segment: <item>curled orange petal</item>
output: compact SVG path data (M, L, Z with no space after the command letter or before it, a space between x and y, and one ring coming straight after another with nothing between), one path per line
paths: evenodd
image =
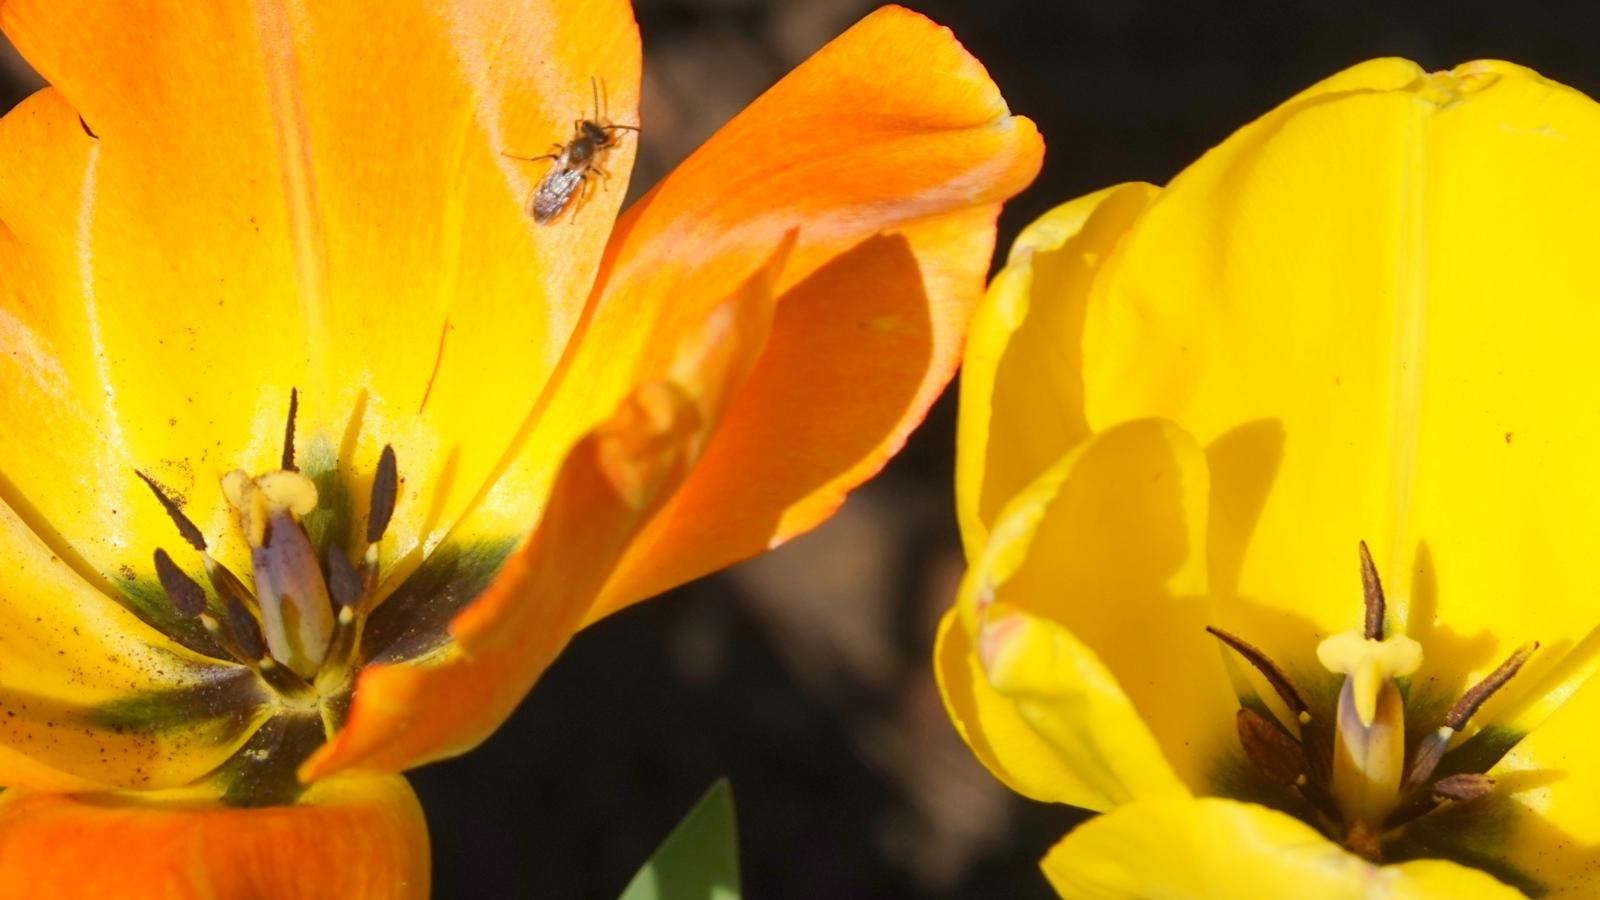
M637 533L685 477L737 387L744 382L771 326L774 279L792 242L784 241L770 262L710 315L702 330L682 342L671 359L661 361L663 378L648 381L632 392L614 414L575 445L562 464L541 519L528 543L508 560L489 588L451 621L452 642L436 656L412 662L370 665L360 675L348 720L340 732L301 767L301 779L309 782L342 770L395 771L469 750L501 724L580 626L606 578Z
M121 795L73 796L9 792L0 798L0 897L115 897L130 900L207 900L211 898L268 898L288 900L342 897L364 900L424 900L429 894L430 862L426 828L417 799L403 778L392 776L337 779L314 786L297 805L249 809L200 804L147 803Z
M1011 115L985 71L944 28L900 7L876 11L815 55L745 110L624 216L607 252L598 302L575 367L586 386L565 385L575 402L617 375L596 372L616 347L687 326L726 280L786 228L798 229L796 251L780 282L779 312L768 348L690 480L625 559L590 619L762 550L817 524L837 507L847 491L875 473L900 446L954 373L969 315L983 290L1000 202L1023 188L1038 171L1043 148L1031 121Z

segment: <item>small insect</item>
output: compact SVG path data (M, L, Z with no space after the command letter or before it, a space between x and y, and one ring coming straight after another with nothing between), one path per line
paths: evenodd
M521 157L503 154L513 159L528 161L555 160L531 195L527 210L537 223L546 224L557 218L571 205L575 215L587 198L595 176L608 181L609 173L599 165L605 154L620 144L619 131L639 131L638 126L615 124L605 117L598 82L592 78L591 85L594 95L594 118L575 120L573 134L569 142L552 144L550 153L534 157ZM574 194L578 201L573 205Z

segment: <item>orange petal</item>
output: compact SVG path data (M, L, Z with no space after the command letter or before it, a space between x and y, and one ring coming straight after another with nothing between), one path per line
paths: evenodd
M744 382L771 326L775 278L793 241L786 238L773 258L660 366L665 378L641 384L610 419L586 435L565 457L538 526L526 545L509 559L489 588L450 622L452 641L429 659L363 668L345 727L301 768L301 778L308 782L342 770L393 771L464 752L484 740L512 711L578 628L608 575L637 533L684 478L738 386Z
M603 79L613 120L634 123L640 62L636 29L626 1L485 0L456 3L316 4L264 2L172 6L65 0L10 0L0 7L0 26L57 89L6 117L0 136L0 217L25 249L21 261L8 259L0 280L29 277L28 297L3 299L0 333L29 337L31 377L0 379L0 416L29 424L0 443L0 470L100 573L150 572L148 534L171 540L170 526L130 471L148 468L189 499L191 513L214 540L230 534L216 476L230 468L262 469L276 461L288 391L300 387L302 450L313 467L368 471L384 443L393 443L414 484L449 494L400 504L391 533L398 554L441 530L489 476L546 383L581 313L632 164L631 136L604 159L610 173L577 216L541 227L525 213L526 201L548 164L517 161L571 135L573 118L592 113L591 79ZM78 466L70 479L59 477L59 446L72 446ZM87 442L51 443L74 429L91 433Z
M556 430L629 382L637 347L695 324L704 309L787 228L799 228L795 256L783 274L778 318L767 351L691 480L630 554L591 619L773 545L826 519L850 489L877 471L902 443L950 378L991 257L998 204L1029 183L1039 166L1043 148L1031 121L1012 116L982 67L942 28L908 10L890 7L875 12L807 61L727 125L622 219L607 253L597 305L549 419Z
M362 900L423 900L429 893L430 864L426 826L417 799L402 777L341 779L314 786L297 805L249 809L139 801L117 795L62 796L9 792L0 800L0 895L11 897L114 897L132 900L201 900L205 898L305 898L344 897Z

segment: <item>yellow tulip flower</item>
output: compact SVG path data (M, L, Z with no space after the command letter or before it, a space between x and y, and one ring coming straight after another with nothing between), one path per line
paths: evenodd
M4 0L0 27L52 84L0 120L0 778L0 896L228 897L419 897L429 889L425 826L401 770L470 750L507 717L577 628L815 526L893 453L950 377L988 266L999 205L1038 171L1041 142L949 32L902 8L874 13L784 78L619 218L639 126L640 43L627 1L104 3L96 0ZM554 142L557 159L527 161Z
M1432 75L1403 60L1376 60L1329 78L1248 125L1162 187L1123 184L1060 206L1022 234L976 317L962 382L957 491L969 571L941 631L935 659L949 713L976 754L1003 782L1027 796L1102 812L1068 834L1042 861L1046 876L1064 897L1591 897L1600 887L1600 685L1585 685L1600 659L1600 516L1600 369L1600 257L1589 221L1600 191L1600 107L1582 94L1507 62L1477 62Z

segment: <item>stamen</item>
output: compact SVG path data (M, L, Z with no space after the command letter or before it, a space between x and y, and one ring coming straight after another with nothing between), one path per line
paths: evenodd
M363 584L360 577L350 563L341 549L331 545L328 550L328 586L330 595L334 602L343 608L354 606L361 597Z
M1519 648L1491 673L1467 691L1448 711L1440 728L1423 738L1418 746L1403 789L1407 793L1420 789L1432 775L1454 735L1462 730L1470 719L1486 701L1514 676L1540 646L1538 642L1531 642Z
M1479 799L1491 793L1495 786L1495 780L1484 774L1472 773L1463 773L1442 778L1433 785L1432 793L1435 800L1442 801L1468 802Z
M155 480L141 471L135 470L136 474L146 483L175 524L184 541L201 553L206 553L206 542L200 530L182 511L178 505Z
M1539 643L1535 641L1526 644L1519 648L1493 672L1465 693L1445 715L1444 725L1458 732L1487 700L1513 677L1539 647Z
M236 598L249 610L253 612L259 609L258 603L252 591L229 569L207 556L207 573L214 589L220 598L226 599L230 597Z
M229 632L223 629L221 623L208 611L202 611L197 617L211 638L231 657L238 662L253 666L256 662L240 650L237 643Z
M1369 640L1382 640L1384 635L1384 621L1386 609L1386 602L1381 581L1366 543L1363 539L1359 544L1360 567L1365 609L1364 637Z
M283 444L281 469L288 471L298 471L295 462L295 450L294 445L295 429L298 406L297 389L292 388Z
M164 549L157 549L154 554L154 562L158 578L165 592L175 608L186 617L195 618L202 614L206 607L206 595L200 584L188 576L171 558Z
M227 598L227 610L230 629L241 651L251 660L260 660L266 657L265 644L259 625L254 617L235 596Z
M1418 790L1430 779L1456 731L1448 726L1441 726L1433 732L1423 737L1417 746L1411 766L1401 790L1402 795L1409 795Z
M1309 765L1302 745L1274 723L1249 708L1241 707L1235 717L1239 738L1247 757L1264 776L1280 786L1294 787L1306 784Z
M1261 673L1303 725L1310 719L1309 709L1285 674L1259 649L1235 635L1212 626L1207 626L1206 630L1236 652Z
M329 677L336 680L347 672L361 631L356 609L368 590L368 584L350 563L341 548L332 545L328 551L328 587L330 596L338 608L334 626L323 668L319 674L333 672Z
M368 544L377 544L381 539L389 523L395 508L398 484L397 465L395 453L390 445L385 445L382 451L372 487L366 534Z
M227 602L229 626L242 662L253 666L263 679L280 694L287 697L304 697L312 692L312 685L286 665L281 665L267 652L266 645L259 623L237 598L230 597Z

